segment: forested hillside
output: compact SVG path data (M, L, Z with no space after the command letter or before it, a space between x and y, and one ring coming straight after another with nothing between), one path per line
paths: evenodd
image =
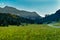
M49 15L47 15L40 20L40 23L43 24L44 23L45 24L46 23L47 24L55 22L59 22L60 20L60 9L58 10L53 14Z
M0 9L0 26L4 26L13 25L17 25L18 26L24 24L47 24L55 22L59 22L60 20L60 9L55 12L54 14L48 15L47 15L44 17L39 16L36 12L30 12L21 10L17 10L16 8L5 6L7 7L1 8Z
M7 13L0 13L0 26L4 26L13 25L17 25L18 26L24 23L29 24L35 23L34 22L34 21L29 19L18 16L13 14Z

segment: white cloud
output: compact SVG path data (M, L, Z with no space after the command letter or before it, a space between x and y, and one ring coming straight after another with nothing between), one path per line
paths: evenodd
M2 9L5 5L5 3L0 3L0 7L2 7Z

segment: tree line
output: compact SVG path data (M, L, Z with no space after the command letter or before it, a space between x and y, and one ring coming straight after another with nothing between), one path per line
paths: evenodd
M13 14L7 13L0 13L0 26L4 26L13 25L17 25L18 26L23 24L24 23L29 24L33 24L35 22L33 20L21 17Z
M60 21L60 10L58 10L58 12L57 10L55 14L47 15L46 16L39 19L33 20L29 18L29 19L22 17L20 17L20 16L8 13L0 13L0 26L4 26L13 25L17 25L17 26L25 24L23 23L28 24L48 24L53 22L57 22Z

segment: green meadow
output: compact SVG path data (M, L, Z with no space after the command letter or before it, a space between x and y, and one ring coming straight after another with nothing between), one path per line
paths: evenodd
M51 27L46 24L41 25L43 24L40 25L36 24L30 24L32 25L28 24L30 25L25 26L27 25L21 26L14 26L4 27L0 26L0 40L60 40L60 28L55 28Z

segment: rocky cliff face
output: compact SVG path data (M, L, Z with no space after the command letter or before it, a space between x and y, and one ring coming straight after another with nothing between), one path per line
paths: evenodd
M4 8L0 8L0 13L8 13L15 14L22 17L35 20L36 19L40 19L42 17L40 16L35 12L31 12L22 10L19 10L13 7L5 6Z

